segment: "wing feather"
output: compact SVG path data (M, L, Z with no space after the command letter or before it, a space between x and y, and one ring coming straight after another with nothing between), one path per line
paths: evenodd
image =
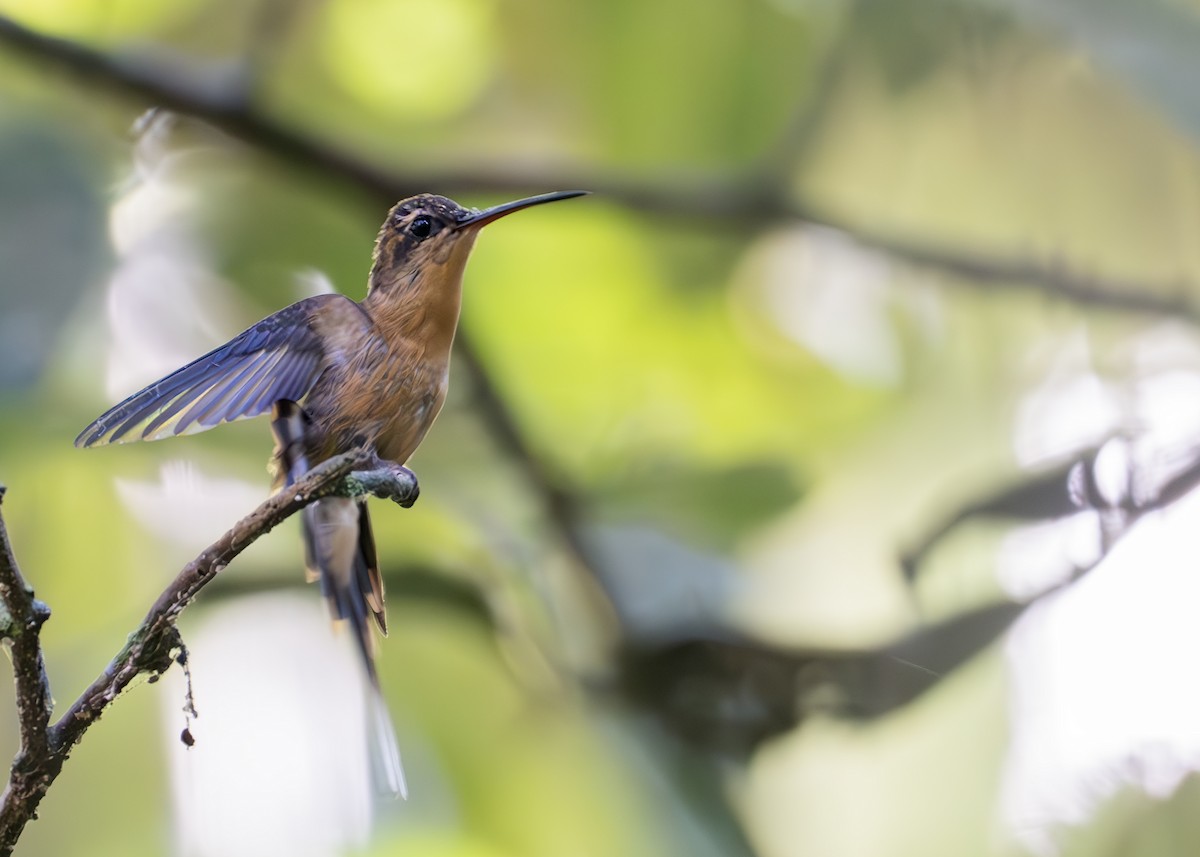
M278 399L301 400L333 358L319 329L331 318L343 324L348 319L360 324L363 334L371 329L371 322L359 305L342 295L325 294L303 300L267 317L228 342L124 400L89 425L76 439L75 446L84 447L135 440L152 440L205 430L220 423L265 414Z
M184 423L194 420L204 426L216 425L220 418L214 416L221 409L225 407L249 375L258 367L252 355L240 359L237 365L230 368L227 380L223 383L213 385L193 402L188 413L179 418ZM156 431L172 417L188 406L189 402L184 399L164 410L152 421L146 425L143 433L148 437L154 435Z
M302 358L296 358L286 361L281 358L275 365L271 374L264 377L256 386L244 405L245 409L258 413L262 413L269 409L274 402L283 399L295 400L301 398L311 384L307 379L309 373L305 372L306 379L302 389L298 395L292 394L291 389L294 385L289 383L294 372L299 368L304 368L307 361Z
M197 394L207 395L214 392L221 398L226 398L228 392L228 400L223 408L210 415L203 423L196 418L199 412L194 402L187 402L193 406L175 419L167 419L152 433L148 427L143 431L143 439L152 440L202 431L217 425L221 422L236 419L243 414L248 416L254 413L245 407L247 400L265 383L269 381L270 373L280 361L280 354L276 352L266 352L256 356L248 372L238 373L240 380L235 384L224 378L204 390L196 390Z
M233 420L241 413L252 410L249 407L257 392L270 383L271 376L286 353L286 346L274 351L264 352L256 358L256 365L254 370L237 388L234 395L219 414L220 420Z
M107 413L92 425L98 427L101 419L120 420L119 424L112 430L107 442L120 442L126 433L139 424L153 417L162 409L168 406L185 390L190 379L173 375L163 379L155 385L145 389L138 394Z
M159 429L191 404L188 397L181 395L183 388L181 388L168 405L157 411L153 410L153 402L148 403L146 407L129 417L126 421L131 429L140 422L145 423L142 433L145 438L154 437ZM238 383L256 366L251 355L240 359L235 367L231 367L229 371L234 372L231 376L226 390L218 386L211 386L197 401L197 405L201 401L208 401L211 397L234 392ZM147 414L156 414L147 422L145 422Z

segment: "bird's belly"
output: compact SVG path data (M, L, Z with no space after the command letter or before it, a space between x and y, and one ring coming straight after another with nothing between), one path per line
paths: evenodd
M310 450L318 460L362 446L373 447L381 458L403 464L421 443L441 408L446 393L447 373L444 367L415 368L410 364L404 367L374 367L375 371L332 373L309 398L307 408L321 441L317 444L321 450Z
M381 458L403 464L407 461L422 441L440 410L445 393L439 395L435 390L428 393L414 398L404 410L393 412L389 415L383 415L384 421L380 432L375 440L375 448Z

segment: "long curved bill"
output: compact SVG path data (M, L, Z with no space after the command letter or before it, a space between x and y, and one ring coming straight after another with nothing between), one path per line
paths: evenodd
M460 229L472 227L481 227L511 213L541 204L588 195L590 191L574 190L547 193L497 205L469 215L455 225L455 229Z

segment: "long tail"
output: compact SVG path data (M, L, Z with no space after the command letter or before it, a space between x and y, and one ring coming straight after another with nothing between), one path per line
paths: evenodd
M374 774L380 788L391 794L407 797L407 790L396 739L375 666L375 643L370 626L372 616L383 635L387 632L382 578L378 569L374 540L365 500L329 496L311 504L301 512L308 579L319 581L334 621L348 621L356 641L370 686L368 712ZM309 417L296 402L282 400L275 403L272 416L272 430L276 440L275 460L284 485L291 485L309 469L305 436Z

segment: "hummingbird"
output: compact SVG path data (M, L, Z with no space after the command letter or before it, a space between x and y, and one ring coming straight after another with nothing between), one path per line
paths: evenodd
M359 302L340 294L324 294L301 300L263 319L229 341L125 399L92 422L74 440L77 447L160 439L203 431L225 422L270 413L275 445L271 465L276 490L291 484L309 469L337 454L365 448L384 461L404 466L428 432L446 399L451 349L460 315L462 280L467 260L482 227L521 209L585 195L586 191L561 191L525 198L481 210L466 208L443 196L424 193L401 201L391 208L377 236L365 299ZM382 635L387 633L383 583L365 498L326 497L304 508L301 518L308 580L318 580L334 621L349 623L370 689L369 711L373 766L382 789L404 797L407 790L395 736L376 670L372 620Z

